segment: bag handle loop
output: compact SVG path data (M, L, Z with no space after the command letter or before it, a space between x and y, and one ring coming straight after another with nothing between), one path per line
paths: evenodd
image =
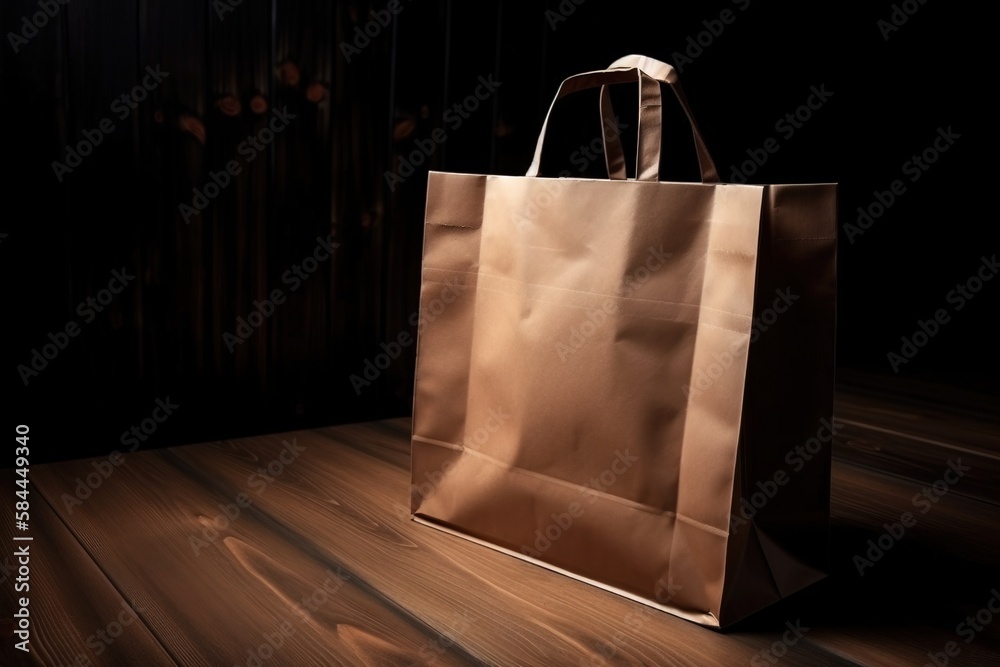
M679 78L675 68L664 62L641 55L629 55L617 60L610 65L608 70L637 68L657 81L668 84L673 91L686 115L691 126L701 174L702 183L719 183L718 172L700 132L687 100L680 85ZM609 177L614 180L624 180L626 176L624 156L608 86L602 86L600 100L605 156ZM659 177L659 165L657 161L657 180ZM644 131L640 123L639 132Z
M548 111L539 136L533 160L525 176L534 177L538 175L545 137L553 109L559 100L572 93L599 86L606 90L608 85L639 80L639 121L637 149L638 181L657 181L659 177L661 134L661 94L659 82L639 68L622 66L614 69L593 71L569 77L563 81ZM617 149L624 169L624 161L620 140L617 134L617 123L609 127L602 121L602 130L605 146L609 140L617 142ZM610 121L614 123L613 112Z

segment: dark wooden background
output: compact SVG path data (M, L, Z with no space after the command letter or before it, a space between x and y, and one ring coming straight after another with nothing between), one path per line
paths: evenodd
M885 356L945 303L945 294L997 251L991 184L995 134L984 118L993 82L986 74L989 18L962 2L925 4L886 40L876 23L893 12L889 1L855 8L836 3L767 2L634 3L599 0L527 3L401 0L402 11L348 62L342 46L390 2L151 2L147 0L71 0L15 53L8 34L22 30L22 17L40 11L37 2L14 0L2 3L3 213L0 227L8 422L31 424L35 441L48 443L36 462L107 453L166 396L181 407L142 446L150 447L407 414L412 399L412 346L359 395L349 380L404 330L417 306L424 195L427 170L523 174L546 110L560 79L635 52L673 61L725 8L737 16L682 72L684 85L723 175L776 132L773 125L823 83L834 95L758 172L750 182L839 182L842 225L901 174L902 163L931 144L939 127L953 126L962 138L860 238L841 236L838 362L842 379L933 395L940 384L995 398L998 366L993 320L1000 284L989 284L897 375ZM285 106L297 118L205 210L186 225L177 208L237 154L237 145ZM106 286L113 270L125 267L138 277L26 386L17 368L77 315L77 304ZM583 95L561 106L545 167L552 174L570 165L571 152L597 135L596 97ZM232 355L222 339L274 288L285 288L288 301ZM678 111L668 106L666 178L692 179L693 153ZM60 184L50 166L107 116L117 128ZM280 276L330 233L341 246L299 290L290 293ZM439 127L449 140L393 192L384 174ZM111 112L112 101L141 80L148 65L170 74L123 122ZM459 127L451 128L442 115L492 74L502 87ZM626 124L634 107L627 89L616 97ZM257 95L268 107L260 114L250 104Z

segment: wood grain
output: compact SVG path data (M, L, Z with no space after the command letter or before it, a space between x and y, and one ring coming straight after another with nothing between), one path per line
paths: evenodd
M907 418L916 406L842 392L836 418L846 423L834 440L831 577L723 633L711 631L577 581L409 521L409 419L396 419L131 454L80 506L65 501L78 482L96 469L90 460L35 467L38 589L32 588L40 619L34 639L38 664L67 664L87 648L85 639L112 620L123 602L137 609L138 620L100 656L83 653L97 664L243 665L286 622L292 632L262 665L350 664L599 665L761 665L779 657L782 665L922 665L952 641L961 652L948 665L988 665L1000 663L1000 624L987 624L967 642L958 625L984 608L1000 584L998 453L991 419L927 409ZM919 520L877 560L861 572L855 559L906 510ZM923 514L913 496L942 477L950 460L959 455L972 469ZM809 629L793 644L781 642L788 622ZM239 517L224 521L223 506L240 502ZM323 590L329 593L309 610L302 600ZM1 599L12 606L8 588Z
M176 664L142 620L133 613L135 603L121 594L70 532L36 488L29 483L30 518L28 531L19 534L32 536L31 542L5 540L0 576L0 619L7 628L17 607L16 600L23 595L29 596L29 617L32 624L28 655L13 648L16 639L1 631L3 644L0 648L0 664L18 664L82 666L89 664L129 665L142 664L151 667ZM29 545L30 561L29 588L27 592L14 592L17 563L12 551L24 544ZM14 498L14 470L0 470L0 498ZM4 510L0 515L0 534L14 536L14 512Z
M751 660L775 640L769 634L716 634L666 614L648 612L644 606L538 567L411 522L408 518L408 460L397 445L386 448L395 464L361 451L393 440L406 443L397 425L364 424L294 434L304 447L301 463L279 477L254 506L278 523L302 531L296 539L351 570L430 627L454 628L455 617L466 613L471 621L459 636L468 653L491 665L608 664L725 664ZM275 458L282 445L273 436L214 445L173 449L172 453L196 470L212 471L210 482L231 493L261 461ZM801 642L788 653L803 664L842 664L837 658Z
M61 503L55 507L118 590L141 609L140 617L165 642L177 662L184 665L246 664L253 652L270 664L330 665L402 664L434 644L437 635L383 602L376 593L334 561L320 559L287 540L284 531L243 508L227 525L221 506L238 501L241 491L253 496L256 487L244 484L227 496L191 478L158 453L143 453L130 456L81 506L74 506L71 514ZM51 501L74 489L75 479L92 471L88 461L38 467L34 472L36 483ZM437 664L461 664L453 648L435 655ZM217 533L203 531L204 527L218 527ZM204 540L194 547L192 537Z

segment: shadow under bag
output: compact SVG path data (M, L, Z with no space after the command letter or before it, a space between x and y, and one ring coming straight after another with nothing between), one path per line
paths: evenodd
M553 103L572 92L600 86L608 180L538 176L549 112L526 177L431 173L428 184L413 420L411 509L414 519L707 626L724 627L824 577L828 546L836 285L836 184L722 185L671 66L642 56L628 56L601 70L565 79ZM661 81L673 90L692 124L702 183L660 182ZM638 81L640 115L635 179L628 179L607 85Z

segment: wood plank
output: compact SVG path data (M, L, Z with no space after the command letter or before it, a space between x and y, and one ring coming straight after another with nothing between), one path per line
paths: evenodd
M863 374L839 369L835 406L837 413L850 412L858 419L905 432L913 432L932 439L957 439L973 444L978 448L1000 454L1000 440L996 437L1000 429L1000 416L996 409L997 399L996 392L990 393L971 391L952 386L924 382L911 378L906 380L875 374Z
M1000 424L993 415L967 410L946 409L909 400L869 395L842 390L838 392L835 409L836 421L843 424L834 447L834 458L859 466L928 484L937 480L947 468L949 461L959 461L972 468L953 492L1000 507Z
M881 532L884 523L898 521L903 513L910 512L916 520L916 524L907 530L907 538L932 545L981 563L1000 565L1000 556L996 528L1000 523L1000 507L961 495L962 479L933 503L921 496L918 505L913 501L931 481L921 482L896 477L835 460L833 469L832 512L834 519L849 525L869 528ZM940 479L946 468L937 473Z
M948 664L995 664L1000 656L1000 628L989 625L968 644L964 640L968 637L958 634L957 626L969 615L975 616L986 605L999 582L996 566L977 562L976 553L947 538L943 542L938 539L931 512L899 539L882 545L889 547L859 571L854 557L870 558L868 540L878 541L884 530L881 525L864 527L835 518L832 534L831 578L803 594L795 603L814 624L807 640L835 654L865 665L922 665L929 660L927 654L941 651L949 641L961 644L961 656ZM885 497L877 486L867 486L869 503ZM939 507L940 517L953 516L953 508ZM840 484L835 476L835 495ZM880 481L899 482L892 478Z
M879 627L861 627L853 626L848 628L838 627L817 628L810 633L808 640L855 664L885 666L898 665L903 666L931 664L929 654L943 653L948 642L956 642L961 653L949 658L948 665L955 667L966 665L995 665L1000 655L1000 648L994 637L987 640L980 636L967 645L964 638L954 633L941 635L938 628L933 628L933 637L929 638L926 627L893 627L887 630Z
M143 621L135 612L134 601L122 596L65 526L33 484L29 484L29 530L19 534L32 536L31 542L4 539L4 553L0 561L0 603L3 609L0 654L0 664L69 665L147 665L151 667L176 664ZM30 641L28 655L12 647L16 640L6 630L12 630L12 616L22 595L29 596ZM15 592L14 583L18 564L12 553L22 545L29 545L30 571L27 592ZM15 475L13 469L0 470L0 496L6 501L15 497ZM6 509L0 513L0 535L14 536L14 512ZM29 472L29 480L39 470L41 466Z
M937 503L862 578L851 559L904 511L914 511L913 495L943 472L932 469L943 453L925 442L917 453L928 469L911 468L912 478L876 471L878 464L845 440L857 432L837 437L833 475L833 575L830 580L776 606L726 635L709 631L590 586L408 521L409 420L401 419L132 455L72 516L55 494L92 469L87 461L37 467L42 488L107 573L107 583L131 600L146 595L161 604L143 620L181 664L214 664L217 657L243 665L254 642L274 619L294 617L294 600L338 565L353 576L312 616L319 626L311 635L297 630L281 650L280 660L357 663L412 660L425 664L726 664L745 660L768 664L766 649L776 646L785 665L922 664L953 640L962 652L948 664L992 664L1000 654L1000 629L988 625L967 644L957 633L956 624L985 605L996 582L998 508L991 500L988 469L974 494L961 494L965 478ZM241 492L251 495L251 505L196 558L187 540ZM284 441L295 437L305 450L264 485L252 475L280 457ZM791 648L780 645L784 622L800 620L810 631ZM79 619L68 618L52 625L86 635ZM890 436L884 447L902 446Z
M946 446L940 446L920 440L920 436L885 431L878 426L849 421L837 421L843 424L835 444L834 455L837 460L870 470L926 484L934 483L948 469L950 461L971 468L953 492L984 503L1000 506L997 482L1000 481L1000 456L974 449L956 441L942 441Z
M467 652L485 663L498 665L597 664L732 664L757 658L780 636L780 632L720 634L552 572L412 522L408 520L408 458L400 455L408 434L396 424L363 424L293 434L305 449L298 463L280 475L254 503L254 508L299 535L296 540L330 560L342 563L426 625L453 632ZM263 461L273 460L281 451L281 436L267 436L208 446L176 448L170 452L231 496ZM816 646L800 642L789 648L787 664L836 665L846 663ZM393 463L346 445L348 441L365 450L388 439L398 440L389 450Z
M950 664L995 664L1000 658L1000 633L990 625L973 637L958 634L959 623L985 606L997 582L996 568L1000 563L1000 544L995 531L1000 522L1000 462L994 417L973 411L956 411L909 400L840 390L835 413L845 426L834 442L832 512L834 521L833 574L828 592L814 595L822 625L809 635L807 640L859 664L924 664L954 641L961 653L948 659ZM854 557L868 558L869 540L877 540L908 511L917 521L881 555L869 566ZM952 461L971 468L935 502L924 501L922 492L944 477Z
M445 651L441 638L386 604L373 589L331 560L321 558L288 540L288 533L234 503L259 502L256 493L264 478L244 476L227 495L208 489L158 452L133 453L79 506L68 506L60 500L63 493L73 493L76 478L93 471L89 461L69 462L35 469L35 482L101 567L112 584L141 609L140 616L182 665L246 664L256 654L264 663L298 665L360 665L394 663L430 650L440 665L467 663L454 647ZM250 460L251 472L272 459ZM223 506L228 505L234 519L226 521Z
M932 596L912 582L919 579L930 580L926 572L940 570L944 561L938 551L927 551L926 546L944 548L984 563L997 553L995 537L989 526L1000 525L1000 509L955 492L942 497L925 516L912 504L912 497L942 474L942 469L922 483L876 472L835 460L833 472L834 568L832 580L790 603L782 605L748 626L782 625L781 614L799 613L806 624L818 630L805 638L804 642L861 664L892 665L922 664L927 651L936 651L955 638L954 627L964 616L959 612L975 613L985 601L979 602L990 580L989 569L960 561L950 566L963 569L968 575L966 585L959 590L953 581L943 581ZM920 515L919 523L910 530L906 539L918 547L916 563L901 569L900 564L884 566L897 575L872 586L872 577L862 580L851 558L857 553L864 553L868 537L877 538L884 522L896 520L907 510ZM409 432L408 419L337 427L337 440L405 468L409 465L407 439ZM1000 655L1000 649L988 631L978 635L974 644L965 648L965 658L977 660ZM858 616L858 605L884 610L884 615L865 618L871 627L865 630L849 620ZM913 552L908 545L896 551L905 564ZM845 443L839 436L834 451L840 453ZM897 605L887 605L883 596L897 601ZM934 617L937 625L927 622Z

